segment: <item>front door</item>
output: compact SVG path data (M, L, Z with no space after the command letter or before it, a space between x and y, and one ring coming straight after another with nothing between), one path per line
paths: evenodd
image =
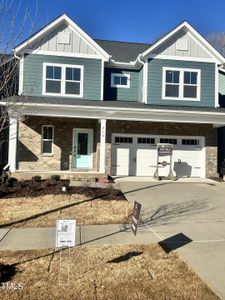
M92 167L92 158L93 138L93 130L91 129L74 129L73 132L73 153L72 168L89 169L93 168Z

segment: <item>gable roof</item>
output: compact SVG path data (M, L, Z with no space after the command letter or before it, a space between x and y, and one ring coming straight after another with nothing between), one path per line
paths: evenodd
M136 60L139 54L143 52L151 46L151 44L141 43L129 42L115 41L105 40L95 39L96 42L108 53L112 56L112 60L116 61L117 62L126 62L128 63Z
M17 46L14 50L15 53L19 52L26 48L30 43L32 43L45 34L63 22L71 26L72 29L88 44L106 61L110 60L109 59L109 55L104 49L100 47L98 43L97 43L89 36L76 24L65 14L62 14L44 27L38 31L26 40Z
M191 33L193 38L202 45L203 48L220 64L225 63L225 59L209 42L201 35L186 21L184 21L172 30L163 36L153 44L141 54L142 58L147 56L151 53L158 47L162 44L167 41L174 35L183 29L187 30Z

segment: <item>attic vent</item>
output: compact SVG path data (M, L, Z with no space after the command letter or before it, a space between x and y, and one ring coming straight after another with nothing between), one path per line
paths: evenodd
M181 51L188 51L188 40L183 38L179 39L178 39L176 43L176 50Z
M70 32L60 32L58 35L58 43L61 44L70 44Z

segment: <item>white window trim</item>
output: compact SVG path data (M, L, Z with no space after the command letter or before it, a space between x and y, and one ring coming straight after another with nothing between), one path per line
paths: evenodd
M111 73L111 87L116 88L130 88L130 74L125 73L121 74L123 73ZM114 77L117 77L115 76L127 78L127 85L124 85L114 84Z
M84 66L80 65L65 64L51 63L43 63L42 88L42 95L58 96L59 97L64 96L62 97L75 98L73 97L81 98L83 97L83 93L84 77ZM57 80L57 81L61 81L61 93L47 93L46 90L46 72L47 66L50 66L61 67L61 80ZM69 81L67 80L66 79L66 68L79 68L81 71L80 90L80 94L67 94L65 93L66 81Z
M53 156L54 152L53 150L54 146L53 148L54 144L54 126L52 125L42 125L42 129L41 142L41 154L44 156ZM51 153L47 153L43 152L43 142L45 141L51 141L52 143L52 151ZM52 129L52 139L43 139L44 126L45 127L51 127Z
M176 100L189 101L200 101L201 85L201 71L200 69L180 68L167 67L163 67L162 82L162 99L165 100L173 100L178 101ZM180 81L178 85L179 85L179 97L168 97L165 95L166 91L166 71L180 71ZM185 71L190 72L197 72L197 97L195 98L189 98L183 97L184 87L185 84L183 83L184 73Z

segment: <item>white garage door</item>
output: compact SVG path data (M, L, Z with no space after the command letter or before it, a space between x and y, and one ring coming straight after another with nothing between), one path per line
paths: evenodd
M125 135L120 135L112 134L112 175L119 176L153 176L156 169L157 157L156 145L159 143L170 143L174 145L172 167L175 177L204 177L204 169L205 163L203 147L204 149L204 137L174 136L169 136ZM167 176L169 172L169 166L164 167L160 166L159 169L159 176Z

